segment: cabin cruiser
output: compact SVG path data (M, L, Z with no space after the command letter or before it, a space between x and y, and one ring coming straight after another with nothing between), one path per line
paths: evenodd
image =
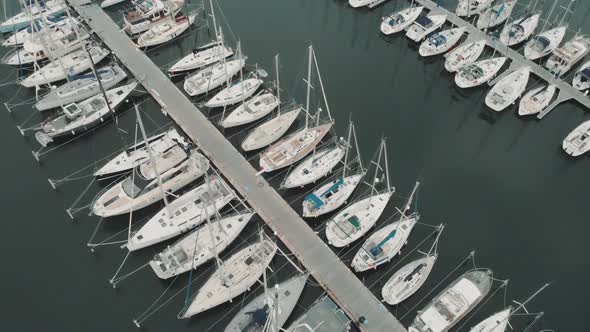
M135 35L146 31L161 22L164 18L174 17L181 9L184 4L184 0L166 0L162 1L158 0L143 0L135 3L135 8L131 10L127 11L123 14L124 26L124 30L131 35Z
M168 18L162 20L140 35L137 41L137 47L147 47L156 46L170 41L176 38L186 31L194 22L197 15L196 13L192 13L187 16L168 17Z
M530 67L526 66L515 71L509 74L496 83L488 93L485 99L485 104L495 111L502 111L517 100L525 90L530 76Z
M544 67L557 77L560 77L564 75L574 66L586 56L590 50L590 38L579 35L566 43L563 47L556 48L553 52Z
M341 177L322 186L313 192L304 197L302 217L316 217L333 211L342 206L350 197L360 182L365 173L360 173L349 176Z
M459 88L468 88L478 86L488 82L495 76L502 67L506 61L506 57L498 57L479 61L461 68L457 72L455 76L455 82Z
M456 12L457 16L462 17L467 16L467 17L481 13L491 6L493 0L459 0L457 5Z
M479 57L482 53L486 45L486 40L480 40L475 42L467 44L462 45L445 55L445 69L450 72L455 72L461 68L465 66L469 65L475 62Z
M424 284L432 269L437 258L437 254L429 254L424 257L416 260L404 266L393 275L386 283L382 289L382 297L385 302L391 305L396 305L402 302L414 294Z
M196 96L205 93L207 93L221 86L235 75L240 72L245 65L245 58L240 58L229 61L223 61L212 66L200 70L187 76L183 86L185 91L191 96Z
M429 15L427 16L419 16L416 20L408 29L406 33L407 37L416 42L419 42L426 38L430 34L442 26L446 20L446 15Z
M553 50L559 46L565 35L566 31L566 26L561 26L549 30L542 33L534 37L525 45L524 54L526 58L532 60L536 60L546 56L550 54Z
M31 25L31 19L35 22L40 20L42 16L51 17L49 18L57 17L65 13L66 7L65 1L61 0L48 0L31 4L24 10L20 13L12 17L6 19L4 22L0 23L0 33L5 33L19 30Z
M258 89L262 85L263 81L254 75L252 77L238 80L220 91L205 103L205 107L211 108L220 107L231 105L245 100L254 94Z
M405 29L411 25L418 18L424 7L422 6L418 6L416 7L410 7L395 13L383 18L380 28L382 33L388 35L399 32Z
M582 91L590 88L590 62L586 62L578 69L573 79L572 85L577 89Z
M589 151L590 149L590 121L585 121L580 125L573 130L563 141L562 146L563 150L570 156L577 157Z
M300 187L316 181L324 176L332 170L343 158L346 152L346 147L341 144L337 144L337 146L331 148L327 148L316 152L305 159L299 164L289 173L281 186L283 188L293 188Z
M92 210L95 215L102 217L107 217L125 214L141 209L154 203L162 199L162 193L173 193L179 190L183 187L196 180L206 172L209 166L208 160L194 149L193 149L185 160L174 167L166 171L161 173L160 179L153 178L154 170L150 168L151 164L145 164L121 181L101 192L94 201L92 205ZM158 185L161 180L163 188Z
M479 15L476 25L477 29L488 29L496 27L504 23L510 16L516 5L517 0L507 0L504 2L496 5L489 8Z
M262 118L269 114L279 106L279 100L274 94L265 90L259 93L239 106L233 111L220 123L223 128L230 128L253 122Z
M45 120L41 125L41 131L36 132L35 137L41 145L45 146L56 138L64 136L80 134L100 123L104 122L106 118L113 115L112 113L129 95L134 90L138 83L135 81L129 84L106 91L107 101L102 93L81 102L69 104L62 107L62 111L55 117Z
M295 108L281 113L269 120L263 123L250 132L241 144L241 148L245 151L251 151L263 148L273 143L283 136L295 121L302 110L301 106L296 106Z
M499 38L502 43L508 46L512 46L520 43L524 41L530 37L534 32L539 22L540 14L532 14L534 15L525 16L516 20L510 24L506 25L502 31Z
M522 116L540 113L543 110L548 107L554 96L556 92L556 85L551 84L544 86L540 86L531 90L524 95L521 99L519 106L518 114Z
M101 92L99 84L95 74L91 72L92 73L75 75L70 77L70 81L58 87L53 89L48 93L41 97L39 101L34 106L38 111L43 111L62 106L89 98ZM126 72L117 64L103 67L96 70L101 82L103 89L107 90L113 87L127 77Z
M235 194L220 177L215 176L169 203L157 213L130 238L127 245L128 250L133 251L141 249L161 242L170 239L193 229L206 221L208 217L216 214L231 201L236 198Z
M184 72L199 69L210 65L220 61L223 58L231 57L234 53L231 48L223 45L218 41L211 43L195 49L189 54L185 56L174 64L168 71L169 75L175 75Z
M421 45L419 49L419 54L424 57L436 55L447 52L450 49L456 44L463 35L465 31L465 27L460 27L458 28L454 28L443 31L430 35Z

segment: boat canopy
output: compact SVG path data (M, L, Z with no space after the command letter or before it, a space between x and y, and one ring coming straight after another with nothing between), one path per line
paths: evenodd
M405 19L403 15L399 14L396 15L391 17L389 21L389 25L392 26L405 22Z
M542 36L538 36L536 39L537 44L541 46L540 48L543 49L547 48L550 45L551 41L546 37Z
M439 46L445 44L447 41L446 37L444 35L437 33L429 37L431 43L435 45L435 46Z
M421 26L424 27L428 26L428 25L432 24L432 20L426 16L421 16L416 19L416 23Z
M588 67L584 69L580 72L581 76L587 80L590 80L590 67Z

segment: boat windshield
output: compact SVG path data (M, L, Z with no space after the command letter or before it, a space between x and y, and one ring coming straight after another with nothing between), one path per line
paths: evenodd
M389 22L390 25L393 26L397 24L401 24L401 23L405 22L405 19L403 15L401 14L397 14L392 17L391 18Z

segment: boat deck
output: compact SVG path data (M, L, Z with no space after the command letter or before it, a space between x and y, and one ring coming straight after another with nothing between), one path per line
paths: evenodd
M68 4L79 14L82 19L105 43L161 106L164 111L174 120L249 203L252 207L294 254L335 302L351 320L356 321L363 315L370 323L361 327L362 331L406 332L406 330L397 320L363 284L269 184L262 178L257 175L256 171L242 155L148 57L136 47L128 37L99 6L87 0L68 0Z
M349 330L350 326L349 322L346 316L329 297L323 296L314 304L300 317L295 320L287 330L289 332L304 332L311 331L310 328L317 332L345 332Z
M487 46L491 47L511 60L510 68L489 83L491 86L513 71L524 66L529 66L532 73L558 88L559 93L556 99L544 110L538 116L539 120L555 108L560 103L570 100L575 100L585 107L586 109L590 109L590 99L582 92L576 89L568 83L561 79L556 77L543 67L532 61L524 57L524 55L513 49L503 44L496 38L487 34L455 14L455 13L440 6L432 0L415 0L416 3L421 5L435 14L443 14L447 15L447 21L456 26L461 27L465 27L468 34L468 38L466 42L473 42L479 40L485 39Z

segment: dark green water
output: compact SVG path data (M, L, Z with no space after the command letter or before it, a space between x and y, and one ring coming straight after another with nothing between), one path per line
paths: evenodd
M543 311L547 314L535 328L553 328L565 331L583 331L589 287L585 280L589 270L586 258L587 211L588 157L572 160L560 151L561 139L588 116L576 103L563 104L542 121L518 118L512 110L492 116L484 107L485 88L460 92L444 69L442 58L420 59L415 46L402 36L383 38L379 33L380 17L408 3L397 0L371 11L350 9L344 0L229 0L220 2L235 37L240 39L250 62L271 70L273 54L280 52L282 81L285 92L295 91L305 70L306 46L313 41L339 136L344 135L350 113L356 122L361 149L366 160L372 155L382 134L388 137L391 177L398 193L381 220L394 213L394 205L401 206L417 178L422 180L419 205L423 223L448 225L439 245L440 257L427 285L396 313L401 317L472 250L477 250L476 265L493 269L497 278L511 279L506 298L522 300L548 280L554 283L528 307L532 311ZM146 269L121 283L115 291L108 282L124 255L117 246L99 248L93 255L85 246L98 219L80 212L73 224L64 211L87 185L90 179L67 183L54 192L47 183L47 178L60 178L102 157L132 140L134 115L130 112L121 113L118 126L130 134L119 133L112 122L91 134L43 157L39 165L29 152L39 147L32 137L21 137L16 127L32 114L29 105L16 108L13 115L3 112L0 130L5 157L0 170L4 186L3 250L6 259L0 280L3 286L2 321L3 331L135 331L130 321L146 309L168 285ZM238 309L242 298L184 322L174 318L184 302L182 293L143 324L145 330L220 331L232 316L223 314ZM195 43L194 35L149 53L162 66L190 51ZM151 132L167 122L152 100L141 105L147 114L146 125ZM0 89L0 100L15 103L34 97L33 92L6 85ZM503 307L501 291L471 319L462 331ZM580 26L590 11L590 4L580 0L570 27L590 32L590 22ZM126 227L127 218L116 218L103 226L96 237L101 241ZM132 255L124 271L143 265L156 249ZM432 229L418 225L410 238L408 248L414 248ZM317 287L306 288L297 315L321 293ZM210 272L211 263L195 273L196 285L202 283ZM253 222L241 237L245 244L261 222ZM181 289L188 279L179 278L164 299ZM372 272L359 276L372 285L382 274ZM14 68L0 67L3 80L15 75ZM521 317L514 320L515 329L521 331L527 320ZM294 268L286 267L279 271L280 279L292 274ZM94 184L80 206L102 187ZM286 261L278 257L272 265L277 271ZM303 191L284 193L291 199L301 196ZM7 4L10 13L16 9L15 0ZM401 321L407 325L414 316L413 312ZM35 115L28 125L40 121ZM300 210L300 199L292 204ZM372 289L380 292L379 281ZM342 258L349 262L352 252ZM114 8L113 17L120 19ZM239 142L237 134L231 142ZM142 213L147 215L158 207Z

